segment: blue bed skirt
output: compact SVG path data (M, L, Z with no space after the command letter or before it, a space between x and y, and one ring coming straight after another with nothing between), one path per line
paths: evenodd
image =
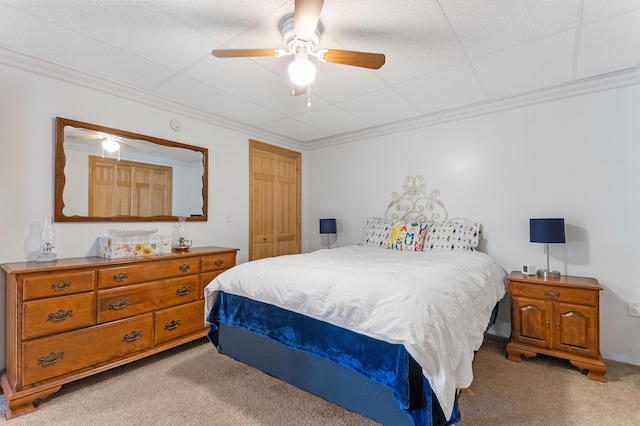
M451 418L447 421L427 381L422 374L421 369L402 345L388 343L349 331L336 326L267 304L219 291L214 305L208 315L208 320L211 324L208 336L210 340L220 351L249 364L252 358L260 365L254 365L266 372L381 423L393 424L438 425L455 424L461 419L456 402ZM283 356L293 356L285 352L285 348L307 358L302 363L313 362L313 358L321 363L321 388L307 384L311 379L303 376L313 375L313 370L307 367L294 374L295 364L282 363ZM328 371L338 367L343 371L335 376L350 386L358 377L365 378L360 383L368 389L363 393L362 385L357 392L347 391L339 386L327 385ZM380 403L372 400L375 389L369 388L374 385L390 396L398 413L396 417ZM224 336L233 334L238 340L248 338L249 334L256 336L250 345L244 345L236 339L232 348L225 342ZM283 364L279 367L265 361L269 359L263 351L265 347L280 354L272 359ZM345 373L354 375L349 381L344 379ZM255 344L265 345L258 352ZM253 357L250 352L254 352L257 357ZM235 356L228 352L235 352Z

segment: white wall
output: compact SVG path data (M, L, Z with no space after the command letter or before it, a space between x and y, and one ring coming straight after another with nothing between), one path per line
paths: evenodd
M364 218L383 215L393 191L399 191L406 175L423 174L428 189L437 188L452 216L464 216L484 224L483 248L495 257L507 270L517 269L524 261L541 265L545 258L541 246L527 242L529 217L564 216L567 226L567 245L552 247L552 266L564 273L596 277L604 287L602 295L601 347L604 357L640 364L640 320L626 316L626 300L640 300L640 125L636 124L640 109L639 86L617 89L365 140L303 153L303 249L308 251L322 247L317 227L320 216L338 218L338 246L360 242ZM209 148L209 221L204 223L188 222L189 234L195 246L214 245L240 248L238 262L245 262L248 254L248 135L228 130L202 121L0 64L0 263L24 260L32 256L39 237L35 233L43 216L53 213L54 141L54 117L59 116ZM59 257L76 257L97 254L96 238L117 226L112 223L56 223ZM174 223L160 222L141 224L117 223L118 228L158 227L161 233L172 234ZM508 304L502 303L498 334L508 335ZM4 315L4 278L0 273L0 322ZM0 369L4 366L4 326L0 325ZM168 124L171 118L181 119L183 130L175 133ZM233 222L226 222L228 212L232 214Z
M158 109L0 64L0 219L0 263L33 259L39 238L39 229L43 215L53 215L55 118L59 116L208 148L209 152L209 220L205 222L188 222L189 237L195 246L212 245L239 248L238 262L246 262L248 251L248 135L242 134ZM135 229L158 228L160 234L171 235L177 222L134 223L56 223L57 239L57 254L61 258L97 255L96 237L107 234L108 229ZM4 275L0 273L0 369L4 368L4 304L5 286ZM169 123L172 118L178 118L182 123L182 129L179 133L172 130ZM233 222L227 222L227 211L232 214Z
M627 316L627 300L640 300L640 91L636 85L521 108L306 152L304 170L308 177L304 189L305 233L304 247L306 251L321 248L317 219L336 216L338 223L337 247L360 242L363 238L363 222L367 217L383 217L393 191L401 191L406 175L423 175L427 190L438 189L451 217L464 217L484 224L484 237L481 248L494 256L507 271L519 270L523 262L543 266L546 261L542 245L529 242L529 217L565 217L567 244L551 246L551 266L564 274L596 277L605 289L601 294L601 350L605 358L640 364L640 319ZM506 336L510 333L509 305L506 299L500 306L499 324L491 331Z

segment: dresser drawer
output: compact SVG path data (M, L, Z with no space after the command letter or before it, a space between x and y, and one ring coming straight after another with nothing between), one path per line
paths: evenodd
M593 306L597 305L599 295L598 290L590 290L561 286L555 286L551 284L538 284L517 282L511 281L510 291L513 296L521 296L549 300L574 303Z
M227 269L235 266L236 260L236 252L234 251L232 252L226 252L214 255L208 255L202 257L202 271L211 271Z
M94 293L89 293L30 301L24 303L24 314L23 338L26 339L58 333L93 325L95 320L95 298Z
M94 289L95 275L94 271L84 271L82 272L68 272L56 274L51 274L39 276L29 276L24 279L24 290L23 299L26 300L70 294L90 291Z
M190 275L188 276L156 281L119 288L98 291L97 315L98 323L102 323L133 316L138 314L194 301L198 299L199 275Z
M199 258L194 257L180 259L145 262L139 265L125 266L104 269L98 270L98 284L99 288L109 288L134 283L160 279L170 277L192 274L198 274L200 270Z
M78 331L74 331L55 336L47 337L24 343L23 385L28 385L76 371L91 367L95 368L99 364L107 361L112 362L129 354L151 347L153 338L153 317L151 313L143 316L106 325L101 325Z
M206 328L204 318L204 301L200 300L195 302L163 310L155 313L155 345L160 344L187 335L198 332L205 332Z

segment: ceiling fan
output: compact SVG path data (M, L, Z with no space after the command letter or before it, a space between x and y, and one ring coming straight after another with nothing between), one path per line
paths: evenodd
M315 77L315 65L309 60L309 56L316 56L320 61L374 69L379 69L385 62L385 56L382 54L332 49L315 50L319 44L320 38L318 26L323 0L295 0L294 13L284 18L281 25L282 39L288 50L276 49L215 49L212 53L215 57L222 58L272 56L277 57L294 55L295 59L289 65L288 72L292 85L291 95L302 95Z
M125 141L123 138L99 131L81 128L75 128L70 132L65 134L65 139L86 140L95 140L101 142L102 151L102 155L104 158L104 151L111 153L117 152L119 161L120 157L120 146L123 145L132 149L136 149L135 147Z

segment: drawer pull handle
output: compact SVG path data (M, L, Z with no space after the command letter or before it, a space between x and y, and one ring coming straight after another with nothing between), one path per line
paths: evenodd
M554 299L559 297L560 293L558 292L552 291L548 291L548 290L544 292L544 295L547 297Z
M62 291L66 288L70 287L71 284L70 281L68 281L60 280L60 281L52 283L51 286L54 292L55 291Z
M49 313L47 319L47 321L52 321L57 322L62 321L72 316L72 312L73 313L71 309L67 311L61 309L54 313Z
M179 268L181 272L185 272L189 271L190 267L190 265L188 264L184 264L180 266L179 267Z
M52 352L45 356L41 356L38 360L38 365L42 365L44 366L51 365L56 363L63 358L64 353L62 352L56 353Z
M177 289L176 291L176 295L180 296L184 296L190 293L191 291L191 287L184 286L182 287Z
M224 261L220 259L219 259L215 261L215 265L219 267L223 265Z
M119 273L113 276L113 280L117 282L121 282L128 278L128 274L126 273Z
M124 308L129 305L130 302L129 299L122 299L120 298L115 301L112 301L109 305L109 309L118 310L120 310Z
M165 330L173 330L177 328L180 324L180 320L172 320L164 325Z
M133 342L135 341L142 336L142 331L140 330L138 331L132 331L128 334L125 334L123 337L123 341L126 342Z

